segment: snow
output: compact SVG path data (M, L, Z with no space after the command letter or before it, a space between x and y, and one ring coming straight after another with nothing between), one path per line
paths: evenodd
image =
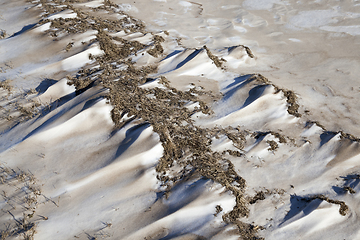
M121 111L120 128L116 128L112 118L114 108L107 96L111 91L101 85L102 80L82 89L75 88L70 79L79 77L79 70L87 68L93 70L101 66L97 59L88 56L100 57L106 54L98 40L99 29L51 36L51 22L42 24L40 20L66 19L70 21L79 17L75 10L119 20L119 11L128 12L144 22L147 31L110 31L108 35L152 46L154 35L161 35L165 41L161 43L163 51L158 58L149 54L149 47L129 56L135 67L157 66L157 72L146 76L146 81L140 89L168 89L161 82L161 77L166 77L171 87L184 91L201 87L217 96L198 96L214 112L210 114L198 112L190 116L193 124L199 128L240 129L246 140L240 149L234 138L219 130L218 136L211 136L211 149L230 161L236 173L246 180L247 187L242 190L249 210L249 217L238 217L241 222L265 227L258 229L257 234L268 239L358 239L359 193L360 128L359 87L360 62L358 45L360 8L356 2L253 0L245 0L230 4L225 1L170 1L162 0L129 2L114 0L118 7L113 7L114 12L94 11L96 7L104 7L104 1L83 1L79 3L70 3L75 9L61 10L67 6L57 6L59 11L45 17L42 7L35 2L24 5L7 0L0 4L0 29L6 30L7 36L0 40L0 82L11 84L12 90L1 89L1 119L0 150L1 168L28 171L35 177L41 191L34 216L36 227L35 239L59 239L101 237L112 239L196 239L200 237L208 239L238 239L237 225L223 222L222 216L232 210L237 202L234 195L218 182L194 174L177 182L167 197L155 167L166 151L164 141L151 124L136 116ZM0 221L6 223L23 218L23 207L7 209L16 194L7 197L0 204L4 210L0 215ZM287 91L295 93L300 115L294 116L289 109L292 103ZM37 110L37 115L20 121L22 106ZM184 106L191 112L202 106L200 102L188 101ZM250 204L249 200L262 190L266 198ZM349 209L345 215L339 214L340 202L344 202ZM127 65L114 61L111 65L123 71L127 70ZM184 166L176 162L169 176ZM9 191L11 184L1 184L0 190ZM269 82L260 82L258 73L267 78ZM320 200L319 195L323 195L334 201ZM214 58L222 61L221 67L215 65ZM157 99L156 94L147 94L148 99ZM211 60L204 46L214 55ZM119 75L115 81L122 81L123 76Z

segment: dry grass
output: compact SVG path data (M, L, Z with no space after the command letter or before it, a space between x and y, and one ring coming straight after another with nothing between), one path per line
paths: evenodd
M206 45L204 45L203 48L205 49L208 56L218 68L223 68L222 66L223 62L226 62L226 60L222 58L220 58L214 55Z
M0 166L0 182L1 180L0 188L2 192L1 196L7 203L3 209L1 214L11 216L10 220L4 224L5 228L1 230L1 239L6 239L9 237L20 237L25 240L33 240L36 232L36 223L38 222L33 219L39 202L39 198L42 194L38 186L34 177L31 173Z
M1 29L0 30L0 39L2 39L6 38L7 35L5 30Z
M13 88L11 84L11 80L5 80L1 82L0 83L0 88L2 88L6 90L7 90L10 94Z

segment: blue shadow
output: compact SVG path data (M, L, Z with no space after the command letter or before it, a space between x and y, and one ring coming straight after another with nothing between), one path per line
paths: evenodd
M15 33L11 36L8 38L12 38L21 34L31 29L36 25L38 24L36 23L34 24L30 24L25 26L19 31Z

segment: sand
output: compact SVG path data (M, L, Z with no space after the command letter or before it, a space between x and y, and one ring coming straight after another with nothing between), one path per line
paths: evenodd
M359 106L359 69L360 1L249 1L202 1L140 0L128 2L123 0L101 1L15 1L5 0L0 3L0 181L0 235L2 239L353 239L360 238L358 228L360 171L358 165L360 149Z

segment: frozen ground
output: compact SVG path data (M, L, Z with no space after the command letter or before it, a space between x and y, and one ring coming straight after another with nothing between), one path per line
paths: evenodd
M360 159L359 96L360 87L359 70L360 1L282 1L278 0L210 1L137 0L129 2L121 0L105 1L15 1L5 0L0 3L0 131L1 190L0 205L0 229L2 239L295 239L358 239L360 171L357 163Z

